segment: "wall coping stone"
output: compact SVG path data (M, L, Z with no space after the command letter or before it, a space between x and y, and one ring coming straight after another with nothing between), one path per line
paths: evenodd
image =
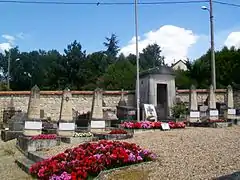
M30 91L0 91L0 96L4 96L19 95L30 95ZM121 95L123 92L125 95L130 94L135 94L135 91L131 90L133 91L104 91L103 94L106 95ZM63 91L40 91L40 95L62 95ZM94 91L71 91L72 95L93 95L94 93ZM179 89L175 91L178 93L189 93L189 89ZM196 89L197 93L206 93L210 91L207 89ZM215 93L225 93L228 91L225 89L216 89Z

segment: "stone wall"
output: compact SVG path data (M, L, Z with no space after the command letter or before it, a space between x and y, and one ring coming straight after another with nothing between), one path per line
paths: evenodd
M61 103L62 91L41 91L40 96L41 100L40 109L44 110L44 117L51 117L52 120L58 120L59 116ZM25 112L27 112L29 97L30 92L26 91L3 91L1 92L0 93L0 104L1 112L2 110L7 108L10 102L12 95L14 98L14 106L16 110L21 110ZM93 95L93 91L72 91L72 95L73 109L81 114L88 113L86 112L91 111ZM106 91L108 92L104 92L103 98L106 105L108 107L116 108L116 106L118 103L121 97L121 91ZM134 98L134 93L126 91L125 92L125 99L127 103L127 105L132 106L133 106L135 101ZM0 118L2 119L2 112Z
M61 97L62 91L41 91L41 109L44 110L44 117L51 117L52 120L58 120L59 116L61 101ZM28 104L30 91L2 91L0 94L0 110L2 111L7 108L12 96L14 97L14 105L16 110L21 110L26 112ZM73 100L73 108L81 114L86 113L91 110L92 103L93 93L92 91L72 91ZM115 108L119 101L121 96L121 91L105 91L103 98L105 103L107 107ZM185 102L189 102L189 90L176 90L176 97L179 97L181 101ZM134 106L135 100L134 92L130 91L125 91L125 98L128 106ZM208 90L204 89L198 89L197 91L198 99L198 103L201 104L205 101L208 95ZM217 102L225 102L225 98L226 90L224 89L216 89L216 96ZM240 91L234 91L234 100L236 108L240 106ZM0 118L2 121L2 112Z

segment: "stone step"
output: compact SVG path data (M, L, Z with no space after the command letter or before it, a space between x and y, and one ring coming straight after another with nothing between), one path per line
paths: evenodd
M45 157L43 153L37 152L28 152L27 154L27 158L32 161L35 162L39 162L44 160L48 158L46 157Z
M29 158L24 157L22 158L20 158L15 161L18 166L25 172L28 174L31 173L29 171L31 166L36 162L32 162L34 161L27 159Z

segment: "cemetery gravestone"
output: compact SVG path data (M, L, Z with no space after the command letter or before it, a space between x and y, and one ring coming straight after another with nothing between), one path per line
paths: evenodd
M235 119L236 117L236 109L234 109L234 105L233 92L232 87L229 85L227 88L227 109L228 107L226 114L227 112L227 119Z
M27 118L25 121L24 128L24 132L22 133L26 136L33 136L38 135L42 133L42 123L40 117L40 90L36 84L31 90L29 101L27 114Z
M213 85L211 85L209 91L209 100L208 102L209 106L208 104L209 110L209 120L211 121L218 120L219 116L219 113L217 109L216 108L216 99L215 92L213 88Z
M106 127L105 120L103 118L103 106L102 102L103 98L103 93L101 89L97 88L94 92L93 103L92 102L91 119L91 123L90 125L92 130L106 129L104 128Z
M70 90L66 88L63 92L62 97L61 107L60 112L59 122L58 131L58 135L61 136L71 137L74 135L75 129L75 123L73 119L72 101L72 95Z
M200 112L198 110L197 98L197 94L196 89L194 85L191 86L190 97L190 116L189 121L192 123L199 122L200 120Z

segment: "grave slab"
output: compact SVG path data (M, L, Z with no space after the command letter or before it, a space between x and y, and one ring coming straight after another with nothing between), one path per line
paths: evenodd
M60 145L60 138L58 137L55 139L44 139L32 140L31 137L22 135L24 136L19 136L17 139L17 145L20 149L21 150L26 153L31 151L32 152L39 151L43 149L46 149Z

